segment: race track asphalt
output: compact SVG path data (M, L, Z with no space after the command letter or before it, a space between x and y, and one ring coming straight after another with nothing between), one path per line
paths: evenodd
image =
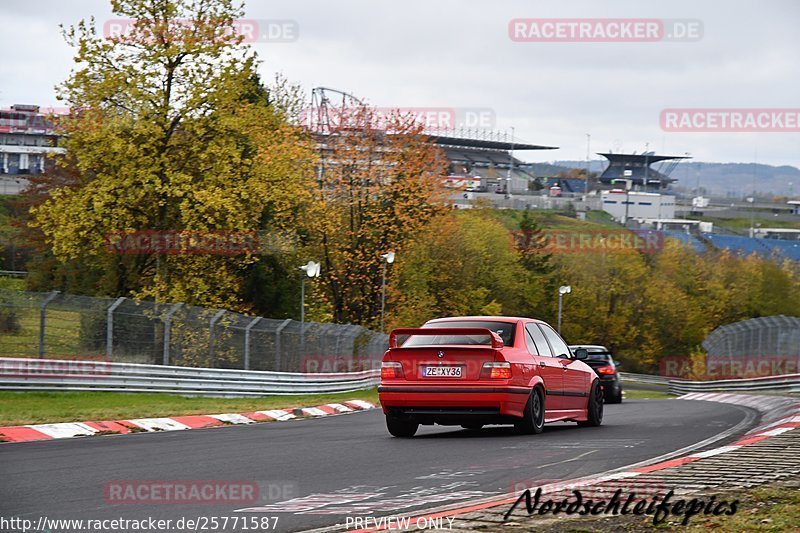
M619 405L607 405L603 427L582 429L572 422L547 425L541 435L520 436L510 427L494 426L479 432L438 426L423 426L415 439L394 439L387 434L381 410L297 421L185 431L108 436L37 442L0 444L0 518L20 517L38 523L39 517L85 519L170 519L207 517L278 517L276 531L296 531L343 522L346 516L392 515L509 492L518 482L535 486L546 481L572 479L640 462L694 444L735 426L751 415L745 408L712 402L676 400L631 400ZM114 503L105 498L110 486L142 481L223 480L259 485L257 502L201 503ZM244 530L229 519L226 529L219 526L211 531Z

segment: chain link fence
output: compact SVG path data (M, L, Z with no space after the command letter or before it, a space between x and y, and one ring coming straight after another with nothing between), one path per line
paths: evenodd
M159 303L121 298L102 298L62 294L58 292L42 293L0 289L0 356L11 357L62 359L99 359L114 362L288 372L319 373L353 372L378 368L384 352L388 347L388 336L353 325L327 324L247 316L229 311L190 306L179 303Z
M795 356L800 357L800 317L790 317L779 315L751 319L722 326L711 332L702 344L709 356L716 357L726 356L733 357L764 356Z
M722 326L712 331L702 344L707 353L706 358L706 374L712 379L748 377L760 377L800 373L800 317L777 315L746 320Z

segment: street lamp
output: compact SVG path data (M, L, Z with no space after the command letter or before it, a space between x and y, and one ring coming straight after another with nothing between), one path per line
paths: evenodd
M305 277L314 278L319 277L320 273L320 264L310 260L306 265L300 266L299 269L304 271L306 275L301 277L301 313L300 336L300 351L303 357L306 357L305 346L305 329L304 325L305 307L304 299L305 295Z
M320 264L310 260L306 265L300 266L299 269L304 271L307 277L312 278L320 277ZM304 285L305 287L305 275L301 279L301 330L304 322L305 308L304 300L305 292Z
M754 237L754 219L755 211L754 207L755 197L751 196L746 198L746 201L751 204L750 207L751 214L750 221L750 226L749 237L752 238Z
M558 306L558 314L557 329L559 334L561 333L562 315L562 303L563 295L571 293L571 286L567 285L559 287Z
M382 260L383 258L382 273L381 298L380 327L381 334L384 332L385 295L386 277L387 269L387 265L393 263L395 259L395 252L391 251L381 255Z

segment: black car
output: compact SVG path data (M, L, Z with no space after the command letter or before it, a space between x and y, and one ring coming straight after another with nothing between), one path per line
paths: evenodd
M570 348L573 352L578 348L582 348L586 350L588 354L587 358L584 362L591 367L599 377L604 391L605 403L622 403L622 386L617 369L621 364L614 361L611 353L606 347L598 345L571 345Z

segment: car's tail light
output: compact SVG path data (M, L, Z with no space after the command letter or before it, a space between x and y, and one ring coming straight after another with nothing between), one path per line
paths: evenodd
M381 379L390 379L403 378L404 376L403 368L401 363L389 361L389 362L383 361L381 367Z
M615 370L614 366L610 365L606 365L597 368L597 372L600 374L611 375L615 374Z
M481 377L483 379L511 379L511 365L507 362L485 362L482 368Z

